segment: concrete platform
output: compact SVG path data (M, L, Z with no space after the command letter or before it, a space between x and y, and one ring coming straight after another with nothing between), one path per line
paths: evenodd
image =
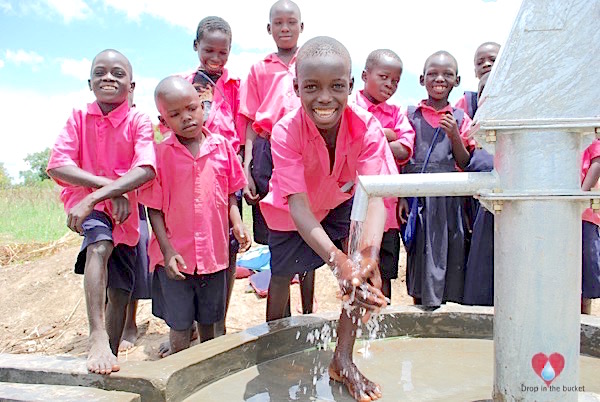
M31 384L26 384L6 383L0 382L0 401L50 401L73 402L137 402L141 401L141 397L137 394L117 391L107 391L95 388L57 385Z

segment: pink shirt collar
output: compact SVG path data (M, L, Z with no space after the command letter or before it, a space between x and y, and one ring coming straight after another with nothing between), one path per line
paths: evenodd
M129 112L130 108L127 101L125 101L120 105L105 116L104 115L97 102L96 101L87 105L87 113L90 115L105 117L108 119L113 128L118 126L120 124L126 119Z
M265 63L266 62L270 62L279 63L283 65L287 65L278 57L277 53L272 53L268 55L264 58ZM289 63L288 66L293 66L296 62L296 60L298 53L299 48L298 48Z
M195 159L199 159L206 155L211 153L217 148L217 144L213 140L214 136L207 128L203 126L202 131L205 136L205 139L202 143L199 151L195 158ZM194 158L189 151L184 145L180 143L175 134L170 130L167 135L161 143L167 146L171 146L181 150L183 154L192 158Z
M378 104L375 104L368 99L364 94L364 89L357 92L356 101L359 106L375 115L375 112L391 116L394 114L395 108L394 106L389 104L386 102L382 102Z

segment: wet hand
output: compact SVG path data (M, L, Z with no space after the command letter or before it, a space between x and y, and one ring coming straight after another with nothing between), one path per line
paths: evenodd
M130 214L130 204L128 199L126 195L122 195L120 196L114 197L110 199L111 204L112 208L111 207L112 213L112 217L116 224L120 224L124 222L128 218Z
M243 252L249 249L252 243L251 237L246 227L243 223L233 226L233 233L240 245L239 252Z
M170 253L165 256L165 271L169 279L174 280L185 280L185 276L180 272L179 267L183 269L187 268L184 260L180 254L174 253Z

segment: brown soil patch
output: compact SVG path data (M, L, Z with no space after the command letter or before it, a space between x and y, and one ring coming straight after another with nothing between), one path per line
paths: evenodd
M2 337L0 341L0 353L39 353L51 355L65 354L85 357L88 331L82 277L73 273L73 264L79 248L77 240L69 241L52 250L53 255L20 264L12 264L0 268L0 315L2 319ZM140 301L137 320L140 338L133 349L120 355L120 360L158 360L158 344L167 339L168 327L159 319L151 315L151 301ZM258 298L255 293L248 293L248 279L236 280L227 322L229 332L236 332L264 322L266 299ZM338 311L340 303L336 298L337 283L328 268L317 269L316 286L317 312ZM399 305L412 304L412 299L407 295L404 280L405 255L402 254L400 279L393 282L392 304ZM298 315L297 309L300 304L298 285L292 285L292 314ZM600 300L595 300L593 309L594 315L600 315Z

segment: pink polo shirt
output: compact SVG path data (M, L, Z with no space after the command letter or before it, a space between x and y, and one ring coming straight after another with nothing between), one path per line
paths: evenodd
M295 76L296 53L287 66L276 54L272 53L251 67L247 80L242 85L241 90L240 113L253 121L252 128L260 135L268 138L274 126L284 115L300 106L300 100L295 93L293 83Z
M156 163L153 142L153 130L149 117L124 103L104 117L97 103L89 103L86 110L74 109L64 128L60 133L52 150L47 169L51 169L66 166L76 166L95 175L113 179L119 178L137 166L150 166L155 169ZM137 191L126 193L129 200L131 214L126 221L113 227L113 240L115 245L120 244L135 246L139 239L139 221ZM61 199L67 212L94 190L74 185L56 180L62 186ZM110 217L113 215L110 200L96 204L95 209L104 212Z
M271 148L274 168L267 195L259 204L269 229L281 231L293 231L297 230L289 212L287 197L292 194L307 193L312 213L321 222L330 210L352 197L355 186L349 187L348 191L343 192L342 188L351 182L356 183L357 175L375 175L396 173L392 155L379 122L371 114L354 104L348 104L343 113L337 138L334 167L330 173L329 154L324 140L316 127L301 107L288 114L275 125L271 139Z
M227 268L229 255L229 231L228 196L246 185L242 167L231 144L222 136L209 132L203 127L206 136L195 158L172 132L156 147L157 167L157 176L151 183L140 190L140 201L147 207L163 211L167 234L172 246L183 258L187 267L185 273L209 274ZM156 237L153 233L149 245L150 266L152 271L157 265L164 266L165 262Z
M466 94L462 94L464 95L458 100L454 106L454 108L463 110L466 114L467 112L468 104L467 100L467 96Z
M581 181L583 182L588 171L591 165L591 161L595 158L600 156L600 140L597 139L592 142L592 144L585 149L582 155L582 164ZM587 208L582 215L582 220L590 222L600 227L600 213L594 212L591 208ZM595 189L599 188L599 184L597 183L591 188Z
M398 162L402 165L406 163L412 155L414 142L415 132L407 117L401 111L400 107L386 102L375 104L365 97L364 90L356 91L353 101L359 106L368 111L381 123L382 127L391 129L396 133L398 138L392 142L397 142L409 149L409 156L406 160ZM387 215L385 227L385 231L392 229L400 229L397 207L398 203L398 197L394 198L385 198L384 201L386 207Z
M422 100L417 107L417 109L421 109L421 113L428 124L435 128L439 127L439 121L444 114L448 112L452 113L454 108L450 105L447 105L444 109L437 110L426 104L427 100ZM472 121L465 111L461 125L458 128L463 143L468 151L471 152L477 147L477 143L474 138L469 136Z
M210 133L217 133L229 140L235 151L239 153L240 145L245 142L245 138L246 120L244 116L239 114L240 100L240 80L229 76L228 70L224 67L222 75L216 83L216 87L213 90L213 98L210 113L204 125ZM181 75L181 77L192 83L198 68L192 71Z

